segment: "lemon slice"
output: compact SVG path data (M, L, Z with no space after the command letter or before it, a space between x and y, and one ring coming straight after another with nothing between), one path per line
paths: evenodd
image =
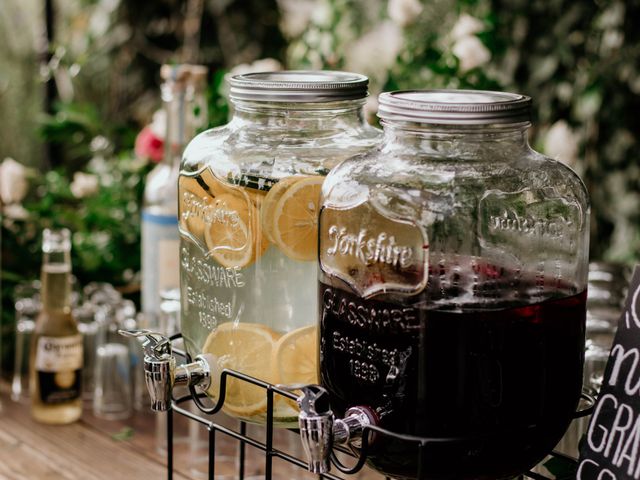
M268 382L273 382L271 362L273 355L273 347L278 337L268 328L258 324L228 322L219 325L207 338L203 347L203 354L210 354L213 358L219 371L226 368L234 370ZM233 415L247 417L266 413L267 399L266 390L239 379L228 376L226 386L226 396L223 409ZM220 378L214 374L209 391L210 396L217 397L220 389Z
M246 267L262 254L267 247L267 243L262 238L257 223L258 209L241 191L233 193L228 193L218 196L212 206L210 217L210 225L205 229L204 236L210 255L220 264L225 267Z
M313 261L317 257L319 204L321 189L324 177L315 176L304 178L296 182L284 191L274 208L273 239L286 256L296 260Z
M261 207L261 224L263 233L270 242L275 243L274 234L274 224L276 209L278 202L288 188L302 178L308 178L292 176L280 180L270 189L264 198Z
M291 331L280 338L276 344L273 353L273 361L274 375L278 383L285 384L303 383L306 384L318 384L318 330L316 325L311 325Z

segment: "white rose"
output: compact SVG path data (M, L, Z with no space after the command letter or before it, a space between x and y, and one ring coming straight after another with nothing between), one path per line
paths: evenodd
M405 27L414 23L419 14L423 11L423 7L419 0L389 0L388 7L388 15L395 23L401 27Z
M571 128L565 120L559 120L552 125L545 136L544 145L544 150L547 155L571 167L575 166L579 149L578 136Z
M160 109L153 113L152 121L150 125L150 129L154 136L160 139L164 140L166 135L167 117L165 109Z
M314 24L321 27L330 25L332 13L331 10L330 5L324 2L314 6L315 7L312 12L311 18Z
M304 32L310 21L316 7L316 0L276 0L280 9L281 15L280 25L281 29L286 36L290 38L296 38Z
M461 15L452 29L450 35L453 41L455 41L468 36L474 35L484 30L484 25L481 20L478 19L465 13Z
M75 172L70 188L73 195L77 198L83 198L95 194L98 190L99 183L96 175L79 172Z
M386 79L390 68L395 64L398 55L403 45L403 35L401 29L391 21L385 21L355 41L351 43L345 55L345 70L357 72L367 75L373 83L382 86Z
M452 47L452 52L460 61L460 70L464 72L480 66L488 62L491 58L491 53L481 41L476 36L466 36L457 40Z
M15 203L17 204L13 204L7 205L2 209L4 214L7 219L16 220L24 220L28 218L28 212L22 205Z
M0 199L6 204L19 203L25 196L28 190L28 184L26 176L27 170L23 165L11 158L5 158L0 165Z

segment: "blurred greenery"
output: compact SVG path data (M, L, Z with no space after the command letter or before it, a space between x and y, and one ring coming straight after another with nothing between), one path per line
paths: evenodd
M0 133L0 160L10 156L27 167L28 193L20 204L3 207L1 238L2 260L1 286L2 300L1 328L3 367L6 371L12 367L13 293L16 284L39 277L41 233L45 227L68 227L73 233L73 270L82 285L90 281L107 281L117 286L136 287L140 265L140 208L146 175L153 166L133 155L134 138L160 106L159 71L162 63L203 63L211 69L208 93L210 127L227 122L228 106L221 87L226 71L237 64L267 56L281 58L284 54L285 42L278 29L279 12L274 0L162 0L155 2L139 2L135 0L82 0L54 1L55 25L54 42L48 48L53 58L45 64L39 64L43 18L43 2L32 0L4 0L0 13L0 37L6 47L0 53L0 116L11 120ZM58 98L51 113L42 112L44 85L48 80L54 82ZM42 156L42 144L56 145L60 155L45 162ZM96 190L80 184L97 181ZM76 175L90 175L76 180Z
M0 116L8 120L0 131L0 161L9 156L29 167L29 192L22 205L29 214L26 219L2 218L2 330L12 330L11 292L16 282L38 277L40 233L45 226L67 226L74 231L74 270L81 281L102 280L122 285L134 281L139 267L139 206L148 164L135 158L131 150L136 135L159 106L159 68L162 63L183 62L206 64L210 69L208 94L210 127L226 123L229 110L224 87L225 72L265 57L275 58L290 68L326 68L358 71L371 77L371 95L366 109L374 122L376 94L385 90L420 88L470 88L515 91L530 95L535 103L531 145L567 163L583 177L592 198L591 258L632 262L640 259L640 145L635 119L640 103L640 0L575 1L565 0L161 0L150 2L131 0L55 0L56 32L49 63L40 64L43 2L36 0L3 0L0 22ZM77 198L70 189L77 172L96 175L100 186L95 193ZM44 81L54 81L59 100L49 115L42 114ZM52 166L42 162L42 142L59 146L60 156L52 159Z
M532 97L534 108L530 142L533 147L568 164L583 178L592 199L591 234L591 258L631 263L640 260L640 144L636 119L640 101L640 0L620 1L520 0L316 0L313 14L289 38L288 59L290 67L319 68L345 68L370 75L373 95L388 90L422 88L458 88L493 89L523 93ZM463 68L466 61L476 62L472 68Z

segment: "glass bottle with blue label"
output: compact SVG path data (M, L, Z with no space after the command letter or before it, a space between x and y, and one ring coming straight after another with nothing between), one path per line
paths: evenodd
M329 173L323 185L319 229L320 379L336 415L344 415L350 407L365 406L375 412L375 423L395 433L427 438L423 478L512 478L532 467L554 447L569 424L580 398L584 346L589 224L589 201L583 182L569 168L532 150L527 143L530 98L496 91L397 91L381 94L379 114L385 134L381 148L344 162ZM414 444L383 436L369 451L370 464L392 477L416 478L418 452Z
M177 187L180 161L185 145L200 129L206 126L206 103L204 99L204 90L206 86L206 67L194 65L164 65L161 70L162 83L161 90L166 122L164 145L164 158L149 174L146 181L142 214L142 309L145 315L146 327L158 329L160 305L160 291L179 288L179 243L177 213Z

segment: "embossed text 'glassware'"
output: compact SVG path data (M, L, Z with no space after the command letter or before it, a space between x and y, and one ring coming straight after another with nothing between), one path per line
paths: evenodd
M317 262L317 223L321 185L327 172L341 160L368 150L378 142L381 132L365 124L362 109L367 92L367 78L360 75L340 72L307 72L253 73L234 77L230 81L234 115L227 125L201 134L190 143L185 152L179 180L179 212L182 310L181 327L187 350L192 357L200 353L210 354L215 363L209 393L215 397L219 388L218 370L230 368L272 383L317 383L317 307L316 298ZM264 390L230 378L223 407L228 414L255 422L264 422L267 407ZM276 398L274 413L276 425L295 426L297 422L297 407L285 398Z
M477 91L414 91L381 94L379 115L385 131L382 148L342 163L325 179L319 224L320 280L319 290L321 384L329 391L332 408L340 416L351 406L362 405L375 409L383 427L398 433L450 440L428 445L424 470L431 479L511 478L533 466L558 442L569 423L580 396L584 343L589 205L584 185L571 169L532 150L527 143L529 98L520 95ZM415 478L417 450L399 441L381 439L370 453L370 464L391 476Z

